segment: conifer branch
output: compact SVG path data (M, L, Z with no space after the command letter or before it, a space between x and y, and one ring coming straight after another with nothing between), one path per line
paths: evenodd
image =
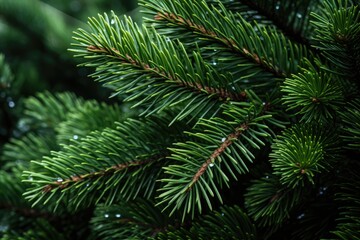
M50 199L57 198L56 208L65 196L72 196L73 202L76 209L82 204L90 206L99 201L105 200L107 204L118 199L127 199L134 198L140 195L148 199L152 194L155 188L156 181L161 173L161 166L167 163L158 160L164 159L168 154L166 147L170 145L173 137L178 138L185 125L178 123L168 128L169 115L164 118L148 118L141 121L133 119L120 123L116 123L116 129L107 128L100 132L96 131L78 141L73 140L70 145L64 145L62 151L52 152L51 156L45 157L40 161L31 161L39 171L24 171L25 181L31 183L32 188L25 193L27 199L35 201L34 206L41 201L47 203ZM152 171L145 171L145 169L152 167ZM116 190L109 188L113 186ZM94 148L98 149L93 152Z
M195 82L188 82L182 79L177 75L173 75L164 71L162 71L156 67L152 67L148 64L134 60L130 55L126 54L125 57L117 50L113 48L111 49L105 49L107 48L91 45L86 48L90 52L107 54L118 58L121 62L127 64L131 64L135 68L141 69L146 71L151 74L157 75L166 81L168 80L175 83L180 86L185 87L191 88L194 92L205 92L209 95L217 95L220 101L228 100L237 101L243 101L246 99L246 95L245 90L239 93L235 93L223 88L217 88L210 86L205 86L202 84Z
M84 181L88 179L93 179L100 178L106 176L110 176L118 173L121 171L134 168L137 167L141 167L146 164L153 162L155 162L161 159L164 159L169 154L166 152L163 153L154 155L146 159L140 160L136 160L125 163L121 163L117 164L105 169L106 170L101 170L94 172L89 173L80 175L75 175L70 178L63 180L59 180L55 181L51 184L46 184L48 185L44 186L43 191L45 193L51 192L52 190L57 188L61 189L65 189L78 182Z
M84 59L82 66L94 68L93 78L111 90L116 107L94 103L69 94L57 95L46 94L25 100L25 120L36 127L36 133L26 135L4 147L0 159L5 167L0 174L0 212L12 212L11 216L5 216L6 222L12 223L13 217L24 217L44 223L28 231L30 237L39 229L38 237L50 222L60 220L53 230L68 231L62 226L65 221L78 238L85 231L90 231L91 238L112 239L262 239L285 238L310 239L327 237L331 233L343 238L356 236L360 221L358 201L359 179L355 176L359 167L355 162L360 144L360 105L357 85L348 80L357 80L359 60L358 36L360 32L358 0L236 0L139 0L148 17L140 27L128 17L118 18L114 12L89 19L89 27L75 32L72 52ZM82 220L83 226L73 228L78 219ZM328 211L323 215L315 206ZM284 230L291 232L292 236L284 236ZM50 210L61 212L52 217ZM345 169L354 169L354 177ZM137 110L129 109L128 102ZM22 179L23 185L13 179ZM31 204L39 207L29 210ZM33 203L23 203L23 198ZM310 15L314 21L309 25ZM85 209L86 219L81 215Z
M266 104L259 106L255 104L247 103L240 103L232 102L232 105L224 106L223 113L229 117L227 120L215 117L210 119L203 119L198 123L197 132L187 133L194 139L185 143L176 143L177 148L171 148L172 154L169 158L177 161L177 164L171 165L164 167L165 171L170 176L161 180L166 185L161 189L162 193L158 196L163 199L159 204L167 203L165 209L173 205L172 214L178 209L193 203L194 199L199 202L189 207L184 207L183 218L183 222L186 215L190 213L194 217L196 208L201 213L203 206L196 207L203 201L207 204L208 208L212 209L211 197L217 197L220 202L222 201L221 194L219 188L225 185L229 187L230 178L237 180L238 175L248 172L247 162L252 162L255 157L251 150L254 149L260 149L260 145L264 145L263 139L270 136L268 126L263 123L263 121L272 117L263 108ZM224 133L229 133L225 138ZM251 96L252 92L247 94Z
M312 25L316 28L314 38L314 45L321 50L322 54L328 61L327 66L325 68L330 72L357 82L360 76L360 46L359 42L360 28L360 17L359 4L353 4L349 1L335 0L330 1L322 1L323 11L318 13L312 13L313 21L311 21Z
M166 12L159 12L154 16L154 20L159 21L167 21L173 24L178 25L184 27L201 35L205 37L221 44L228 48L229 50L249 59L254 63L262 67L266 71L271 73L277 77L284 78L288 75L278 67L270 63L266 60L259 57L258 54L254 53L242 46L240 46L232 39L227 38L214 31L207 29L202 25L196 23L189 19L186 19L181 16L174 13Z
M190 115L195 118L197 116L213 116L218 112L219 106L230 101L243 101L248 99L241 85L232 81L233 77L231 73L222 73L204 60L200 52L194 51L190 56L186 51L185 47L181 42L173 41L144 26L140 29L129 17L123 22L112 12L113 25L107 15L99 16L100 20L93 18L89 22L94 33L89 33L81 29L76 33L77 49L72 49L80 56L90 60L83 65L96 68L96 72L91 76L96 77L98 81L103 82L117 92L113 95L122 94L126 96L125 101L131 101L141 98L134 106L144 106L145 108L141 114L149 116L154 113L158 113L167 108L182 104L183 108L171 122L171 124Z
M192 187L199 179L202 176L209 166L209 165L213 163L215 159L219 156L232 144L234 140L237 140L240 136L248 127L246 123L244 123L238 128L236 128L234 133L229 134L225 141L216 149L214 151L208 159L202 165L196 173L193 178L193 179L188 188L187 191L189 191Z
M275 176L271 175L267 175L259 179L254 180L251 185L247 188L247 192L245 194L245 207L248 211L248 214L253 217L254 220L258 222L259 226L267 226L272 225L276 228L280 226L282 222L290 217L290 214L303 198L305 198L303 188L298 188L290 189L280 183L279 179Z

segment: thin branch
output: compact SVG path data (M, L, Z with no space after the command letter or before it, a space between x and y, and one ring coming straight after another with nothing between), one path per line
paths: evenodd
M57 188L62 189L69 187L72 184L83 181L89 179L97 178L101 177L115 174L125 169L129 169L135 167L141 166L151 162L153 162L166 157L169 154L166 152L167 153L157 154L155 155L143 160L136 160L125 163L118 164L105 169L106 170L102 170L85 174L72 176L70 178L63 180L58 181L60 180L55 181L51 184L47 184L43 189L43 193L47 193Z
M257 54L251 52L247 49L241 46L238 46L236 42L232 39L228 39L221 36L214 32L207 29L203 26L195 23L188 19L185 19L182 17L173 13L160 13L160 12L155 15L154 19L158 21L168 21L175 24L182 26L198 33L209 39L211 39L224 45L232 51L237 53L244 57L246 57L256 64L260 66L267 71L271 73L277 77L283 78L287 76L286 73L281 70L277 67L260 58Z
M124 63L129 63L135 67L142 69L157 75L165 79L168 79L172 81L181 86L188 87L198 92L202 92L204 91L209 94L214 94L218 96L220 101L221 100L244 101L246 98L246 93L243 91L239 93L233 93L228 90L223 88L219 88L204 86L198 83L193 83L184 81L180 79L176 76L173 76L168 73L161 71L155 67L151 67L147 64L142 62L135 61L132 57L126 54L125 57L116 49L112 48L110 52L105 48L92 45L87 47L87 51L98 53L109 54L118 58Z
M188 192L192 187L206 171L210 164L212 164L216 158L222 154L233 142L239 138L242 133L248 129L248 125L245 123L238 127L237 127L233 133L229 134L224 142L216 149L213 152L210 156L202 165L198 170L194 176L190 184L187 189Z

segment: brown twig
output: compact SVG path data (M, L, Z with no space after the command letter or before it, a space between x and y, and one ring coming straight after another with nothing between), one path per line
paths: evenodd
M187 190L188 192L192 187L206 171L210 164L212 164L216 158L222 154L233 142L238 139L243 132L248 129L248 125L245 123L240 126L241 127L236 128L234 132L228 135L224 142L216 149L213 152L207 160L203 163L194 176Z
M47 193L57 188L62 189L67 188L69 185L89 179L106 176L107 175L111 175L123 170L126 169L133 167L141 166L151 162L153 162L159 159L166 157L169 153L164 153L162 154L157 154L148 158L144 160L135 160L130 162L118 164L110 167L104 170L100 170L95 172L88 173L80 175L75 175L70 177L70 178L63 180L58 180L44 186L43 191L45 193Z
M255 63L259 65L267 71L273 74L277 77L283 78L287 76L286 73L281 70L276 66L274 66L270 63L265 60L260 58L256 53L252 53L247 49L238 45L233 39L227 39L213 31L207 30L204 26L197 24L192 21L188 19L184 19L184 18L173 13L162 12L161 14L160 12L155 15L154 19L158 21L163 21L163 20L171 22L171 23L181 25L191 30L201 34L206 37L214 40L221 43L231 50L240 54L250 59Z
M222 88L217 88L208 86L204 86L198 83L187 82L183 81L177 76L173 76L168 73L161 71L156 67L152 67L145 63L136 61L130 56L126 53L125 57L117 50L112 48L110 52L105 48L92 45L87 47L87 50L91 52L109 54L116 57L125 63L128 63L134 66L134 67L141 68L152 73L155 73L163 78L168 79L177 84L181 86L188 87L193 89L198 92L202 92L204 91L209 94L213 94L217 95L220 100L244 101L247 97L245 92L243 91L239 93L231 92L229 90Z

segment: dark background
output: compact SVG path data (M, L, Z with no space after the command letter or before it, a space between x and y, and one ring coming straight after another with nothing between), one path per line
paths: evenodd
M140 20L139 11L136 0L41 0L0 0L0 54L5 55L5 61L9 66L12 73L11 81L7 80L9 84L5 87L0 87L0 147L13 136L16 122L21 113L21 107L22 99L41 91L48 90L52 92L71 91L85 98L94 98L99 100L108 101L109 92L87 76L91 73L91 69L77 67L78 61L68 50L71 46L73 31L79 28L87 28L88 17L96 17L98 13L108 13L112 10L119 16L123 14L132 16L136 20ZM4 75L4 71L0 69L0 76Z

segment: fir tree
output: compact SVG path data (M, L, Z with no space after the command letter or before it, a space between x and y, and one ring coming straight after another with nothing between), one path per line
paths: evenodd
M142 0L140 4L144 12L144 21L140 26L128 17L119 17L113 12L89 19L88 28L75 31L70 51L93 71L92 77L112 91L113 105L84 99L71 93L40 93L24 101L24 111L17 126L28 129L23 136L11 139L3 148L1 160L0 189L0 209L6 214L1 223L2 239L360 239L360 196L359 191L360 107L359 88L360 66L360 14L358 1L342 0L271 1L215 0Z

